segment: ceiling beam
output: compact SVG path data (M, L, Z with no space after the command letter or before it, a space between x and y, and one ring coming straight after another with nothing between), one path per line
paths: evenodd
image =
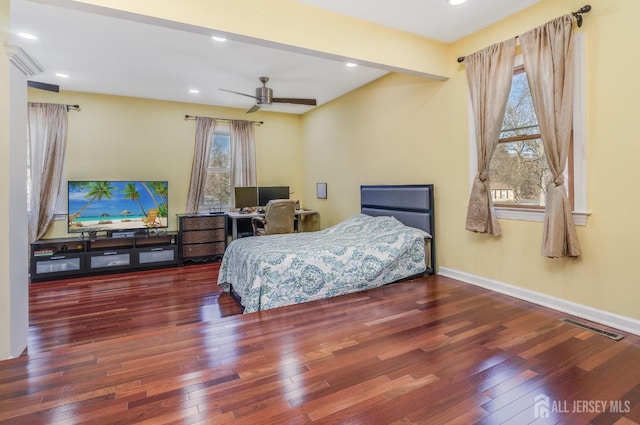
M354 61L361 64L389 71L416 75L441 80L447 79L450 70L448 44L440 42L310 6L293 0L244 0L231 2L227 0L182 0L178 2L150 0L55 0L51 2L61 6L186 31L208 35L221 34L232 40L342 61Z

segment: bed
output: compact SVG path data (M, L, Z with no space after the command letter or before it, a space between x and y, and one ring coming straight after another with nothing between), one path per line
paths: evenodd
M361 212L329 228L315 232L242 238L232 241L226 249L219 272L218 285L234 295L248 313L366 290L427 273L434 273L435 259L433 247L433 185L361 186Z

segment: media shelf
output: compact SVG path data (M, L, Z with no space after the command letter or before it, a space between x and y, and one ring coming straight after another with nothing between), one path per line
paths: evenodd
M164 232L162 233L148 233L124 237L98 236L94 238L72 238L44 239L32 243L30 255L30 273L32 282L64 278L85 275L106 273L178 265L177 232Z

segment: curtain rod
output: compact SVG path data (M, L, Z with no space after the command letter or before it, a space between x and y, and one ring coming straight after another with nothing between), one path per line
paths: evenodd
M205 117L207 118L211 118L220 121L234 121L233 119L223 118L209 117ZM259 125L261 125L265 123L262 121L239 120L238 120L235 121L241 121L250 122ZM198 118L198 116L189 115L185 115L184 118L187 119L194 119ZM204 117L199 117L201 118L203 118Z
M580 27L582 26L582 14L590 12L592 8L591 5L585 5L577 11L573 12L571 12L574 17L576 18L577 26ZM465 60L465 56L461 56L457 58L457 63L461 63Z
M65 108L66 106L67 111L72 110L80 110L80 105L76 104L64 104ZM29 104L46 104L48 103L36 102L29 102ZM58 105L60 105L59 103Z

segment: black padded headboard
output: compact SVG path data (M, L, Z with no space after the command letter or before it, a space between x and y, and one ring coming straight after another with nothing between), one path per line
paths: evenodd
M433 199L433 184L422 184L420 185L363 185L360 190L361 202L361 213L373 216L393 216L406 225L428 232L432 236L429 245L430 268L429 273L435 273L435 233Z

